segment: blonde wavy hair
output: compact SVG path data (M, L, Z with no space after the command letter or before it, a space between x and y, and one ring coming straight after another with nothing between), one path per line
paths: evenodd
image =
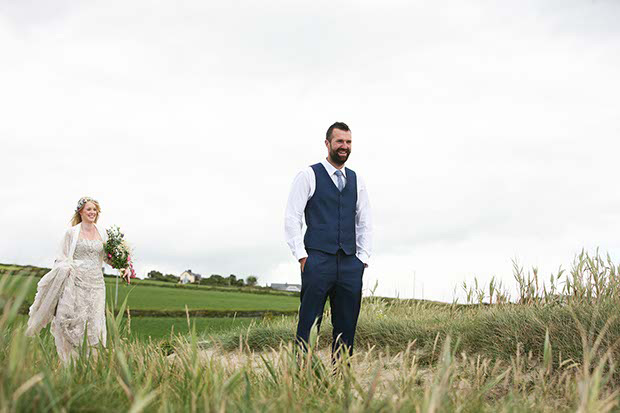
M73 216L71 220L71 225L74 226L82 222L82 218L80 213L88 201L94 204L97 211L97 215L95 219L95 224L98 220L99 216L101 212L101 208L99 204L95 199L88 197L82 197L78 202L76 209Z

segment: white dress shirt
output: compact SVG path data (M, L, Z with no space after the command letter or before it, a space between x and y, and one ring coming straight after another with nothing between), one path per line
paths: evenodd
M285 212L285 238L293 254L297 260L307 257L302 235L304 212L308 201L314 194L316 187L316 178L312 168L308 167L297 174L292 185ZM371 253L372 229L371 210L367 190L364 182L357 173L357 197L355 223L356 233L356 255L363 263L367 264ZM321 163L324 167L337 187L337 177L335 173L338 170L325 159ZM346 171L344 167L341 171L346 179Z

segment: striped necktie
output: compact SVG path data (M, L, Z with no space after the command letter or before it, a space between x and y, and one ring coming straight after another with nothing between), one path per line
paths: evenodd
M340 192L344 189L345 185L345 180L344 182L343 174L341 170L336 170L335 175L336 173L338 185L337 183L337 185Z

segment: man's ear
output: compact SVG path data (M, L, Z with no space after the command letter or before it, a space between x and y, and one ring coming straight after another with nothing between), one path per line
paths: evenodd
M325 141L325 145L328 149L330 148L330 144L329 140L326 139Z

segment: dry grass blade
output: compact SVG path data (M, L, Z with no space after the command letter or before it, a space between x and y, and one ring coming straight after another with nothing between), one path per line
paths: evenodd
M26 392L31 388L42 380L43 380L44 376L42 373L38 373L29 379L20 386L17 389L13 394L12 399L14 403Z

